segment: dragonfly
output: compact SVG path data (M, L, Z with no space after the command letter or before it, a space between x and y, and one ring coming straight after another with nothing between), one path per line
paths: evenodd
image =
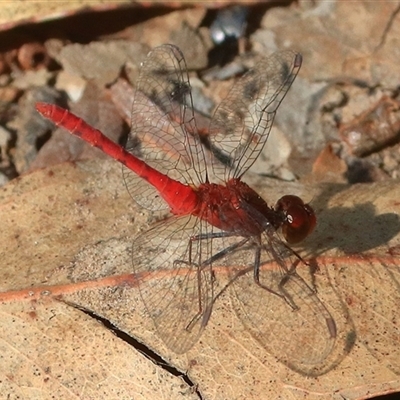
M291 246L308 237L316 225L316 216L311 206L295 195L285 195L271 206L242 179L266 144L277 109L294 81L302 64L302 55L290 50L259 58L254 67L237 80L226 97L215 110L206 136L197 129L191 86L184 57L179 48L173 45L163 45L152 50L141 65L132 108L132 128L125 148L113 142L101 132L67 110L53 104L37 103L36 108L39 113L123 164L123 178L130 194L139 205L156 213L166 212L167 216L133 240L132 270L138 279L140 296L147 312L153 321L158 335L174 353L185 353L198 341L210 319L215 302L225 290L230 290L236 314L257 341L280 360L293 365L318 365L330 353L336 336L335 322L325 305L319 299L316 292L297 274L297 266L307 264ZM218 276L229 276L225 285L220 284Z

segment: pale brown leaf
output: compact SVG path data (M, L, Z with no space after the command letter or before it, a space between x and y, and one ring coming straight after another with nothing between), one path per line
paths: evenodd
M283 185L266 180L260 193L272 203L284 193L298 194L311 200L319 220L318 228L304 244L301 254L320 269L312 276L304 266L298 271L310 285L313 277L318 296L327 307L337 324L337 337L331 353L321 365L318 377L307 377L285 366L256 342L237 318L230 304L230 290L217 300L211 319L199 342L186 355L178 356L166 349L158 337L140 302L135 277L131 275L130 250L134 235L148 225L147 216L138 211L123 187L119 167L114 161L99 160L74 164L65 164L33 173L11 183L2 189L0 212L3 232L0 252L2 261L1 308L5 322L2 326L4 379L0 386L2 392L17 393L24 387L23 397L30 397L40 389L43 399L59 394L65 398L124 398L141 393L143 398L197 398L188 384L147 360L129 342L115 336L111 330L94 320L93 315L100 316L128 335L140 340L189 377L205 399L248 398L314 398L342 396L354 399L399 388L399 327L396 315L399 302L399 182L331 188L323 191L298 185ZM283 303L282 312L289 312ZM294 331L292 341L298 339Z

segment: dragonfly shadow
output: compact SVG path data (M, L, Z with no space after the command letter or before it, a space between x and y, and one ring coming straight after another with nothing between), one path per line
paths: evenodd
M307 244L308 250L315 255L319 255L331 249L337 249L347 255L355 255L384 246L400 232L400 218L398 214L393 212L378 215L376 207L372 202L365 202L348 207L344 206L338 206L329 208L327 204L329 197L322 193L321 196L313 202L313 207L321 212L317 211L318 219L317 227L311 239ZM332 193L331 188L328 192Z
M351 257L346 260L355 264L361 259L365 269L368 264L379 263L386 271L392 283L400 294L400 278L397 277L400 270L400 265L396 265L396 259L398 255L398 247L392 247L388 244L400 231L400 216L394 212L379 214L375 205L371 202L360 203L350 207L338 206L329 208L327 205L329 198L332 194L332 187L326 189L329 194L321 194L320 198L315 201L317 209L325 210L318 214L318 224L315 232L310 239L307 244L307 250L314 260L319 256L323 255L326 251L336 249L339 253ZM339 189L348 187L343 186L335 189Z
M398 374L400 370L399 353L396 348L390 351L393 341L398 339L397 306L400 296L400 267L398 246L389 243L400 233L400 218L397 212L395 202L391 203L384 186L376 186L372 189L355 188L354 192L346 190L347 186L341 187L330 187L313 202L318 218L318 225L315 232L304 245L308 252L314 259L310 266L316 269L323 267L332 289L340 301L335 307L335 311L346 316L346 323L338 327L339 338L345 334L349 338L347 352L351 351L356 341L362 344L376 360ZM343 198L343 206L328 207L329 201L334 196L337 205L339 199ZM355 332L348 330L350 320ZM391 212L381 212L386 209ZM343 188L346 192L340 193Z

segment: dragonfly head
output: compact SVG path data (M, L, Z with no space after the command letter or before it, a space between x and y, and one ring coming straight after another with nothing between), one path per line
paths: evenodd
M279 212L282 216L283 221L282 226L282 232L286 240L290 244L295 244L305 239L314 229L316 225L316 216L311 206L304 203L302 199L293 195L286 195L279 199L275 207L275 211Z

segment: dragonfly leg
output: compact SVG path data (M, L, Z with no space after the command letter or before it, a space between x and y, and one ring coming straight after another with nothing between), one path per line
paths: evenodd
M283 299L293 310L297 310L298 307L293 300L289 294L284 288L285 283L290 279L291 275L297 274L296 269L298 262L292 264L288 270L285 265L286 264L281 264L282 269L286 272L278 284L279 292L268 287L260 282L259 274L260 272L261 247L258 246L256 252L254 264L254 280L257 285L271 293ZM280 258L273 248L270 249L273 254L275 259L278 260ZM288 248L289 250L293 251L289 246ZM297 253L294 254L297 255Z
M282 294L281 294L265 285L260 282L260 275L259 277L260 272L260 268L261 262L260 264L261 254L261 248L258 246L256 250L253 272L253 274L254 282L261 288L287 301L286 297Z
M212 233L197 235L190 238L189 243L189 261L181 261L190 266L195 266L197 275L198 295L198 311L186 328L188 330L201 318L203 318L203 325L206 325L211 314L213 304L216 299L213 294L213 301L205 310L203 309L202 294L202 273L205 268L209 268L212 281L211 286L213 289L213 282L215 278L212 268L212 263L221 258L230 252L244 245L249 239L246 238L222 250L206 260L198 264L192 261L192 247L194 242L207 239L211 239L222 238L232 236L238 236L228 232L216 232Z

